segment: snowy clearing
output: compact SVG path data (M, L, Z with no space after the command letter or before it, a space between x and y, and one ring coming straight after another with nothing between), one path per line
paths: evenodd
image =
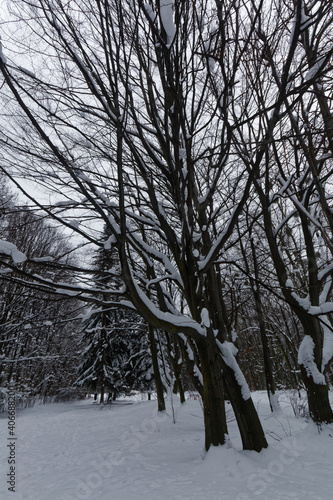
M232 446L211 449L205 456L203 420L200 402L191 398L181 408L178 398L174 398L175 425L173 421L170 401L166 413L158 415L156 401L119 401L109 406L101 407L93 403L91 399L74 403L39 405L18 414L16 424L16 464L17 472L15 493L8 491L6 481L8 471L7 418L5 414L0 415L1 444L1 482L0 499L63 500L168 500L238 500L259 499L328 500L332 498L333 476L333 425L325 426L320 434L314 424L295 418L288 396L281 393L280 403L284 413L277 416L271 415L265 394L261 392L253 394L269 443L269 448L261 453L242 451L236 425L232 420L232 411L228 409L230 435Z

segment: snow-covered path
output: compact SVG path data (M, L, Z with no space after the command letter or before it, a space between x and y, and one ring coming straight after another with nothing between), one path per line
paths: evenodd
M172 422L172 412L170 406L166 414L158 415L155 401L131 404L119 403L102 408L93 404L90 400L69 404L37 405L18 414L16 432L17 475L15 493L7 491L6 476L9 466L7 462L7 420L3 414L0 419L1 444L0 455L0 498L4 500L165 500L247 500L251 499L274 500L331 500L333 488L333 426L327 426L319 436L316 426L295 419L289 405L285 405L285 414L278 417L271 417L264 394L258 392L254 397L271 447L259 454L242 451L235 423L230 421L229 427L233 447L213 449L204 457L203 417L199 401L190 400L182 407L175 401L176 423Z

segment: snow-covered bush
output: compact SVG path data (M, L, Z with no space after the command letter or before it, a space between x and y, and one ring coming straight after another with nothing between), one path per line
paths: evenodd
M15 410L19 411L29 407L33 407L36 399L35 395L28 391L20 391L15 394ZM6 412L8 408L8 389L3 387L0 390L0 413Z
M310 415L309 416L309 412L306 393L304 391L292 390L289 397L291 406L294 412L296 418L304 418L308 419Z
M0 413L3 413L7 408L7 393L6 389L2 388L0 388Z
M82 390L76 387L68 387L64 388L60 388L54 398L54 402L69 402L74 401L80 399L84 399L85 395L85 391Z

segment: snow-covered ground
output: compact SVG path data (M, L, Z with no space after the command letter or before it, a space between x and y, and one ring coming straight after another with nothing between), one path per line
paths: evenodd
M277 416L271 416L264 392L253 394L269 443L269 448L261 453L242 451L236 426L229 409L231 447L213 448L205 455L202 411L199 400L189 400L182 407L174 397L175 424L170 403L166 413L158 415L156 401L120 401L110 406L100 407L89 400L65 404L37 405L18 414L16 422L16 492L8 491L7 475L9 471L8 456L8 428L6 415L2 414L0 418L1 443L0 452L0 498L4 500L165 500L245 500L252 499L287 500L331 500L333 496L333 425L325 426L320 434L313 424L295 418L287 395L281 395L280 402L284 413Z

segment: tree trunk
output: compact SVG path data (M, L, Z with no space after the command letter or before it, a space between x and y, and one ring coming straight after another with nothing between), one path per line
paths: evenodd
M192 352L192 357L189 356L185 343L182 346L182 351L186 366L188 375L190 379L190 386L192 385L194 390L198 392L203 401L203 389L202 382L195 371L195 368L200 366L200 359L197 351L197 347L193 340L188 337L187 342L189 345Z
M181 359L181 351L180 346L178 346L176 338L173 339L173 344L174 352L173 354L172 343L169 332L165 332L166 339L169 358L175 379L172 390L174 394L179 393L180 400L182 404L185 403L185 398L181 376L181 374L183 363L179 363L179 359Z
M251 279L251 286L255 302L255 306L258 320L263 351L263 357L265 374L266 388L270 406L272 412L279 408L277 399L275 395L276 389L274 377L268 340L262 302L261 297L259 270L255 246L252 238L250 241L251 245L254 268L255 280ZM244 250L243 255L246 255Z
M180 399L180 401L182 404L185 403L185 395L183 387L181 378L179 377L180 378L176 379L176 383L177 391L179 395Z
M204 415L205 437L205 447L207 452L211 445L216 446L225 444L225 437L227 433L227 427L225 410L223 381L222 377L221 364L218 359L219 354L214 347L203 342L198 348L201 364L201 370L203 378L203 403Z
M100 404L104 404L105 387L104 378L104 372L105 354L104 347L102 347L102 357L101 364L100 383Z
M313 362L322 376L324 383L316 382L313 376L300 361L302 378L306 387L310 417L311 417L316 424L324 423L333 423L333 414L329 399L329 393L327 384L325 382L324 374L322 374L323 346L324 336L324 332L319 320L317 317L302 316L301 318L305 335L311 338L313 343Z
M205 349L200 346L199 351L201 362L201 367L203 378L203 395L205 430L205 441L206 451L212 445L217 446L225 443L225 436L227 433L227 428L224 403L221 357L220 352L210 346ZM224 364L223 369L223 374L231 404L233 408L238 425L244 450L253 450L259 452L268 446L256 409L251 398L244 399L241 388L237 381L233 370Z
M150 347L152 358L152 362L153 368L156 387L158 406L158 411L165 411L164 389L162 380L160 374L158 362L157 348L154 333L154 328L148 323L148 335Z
M333 414L329 399L329 393L327 385L315 383L312 376L309 377L304 367L301 365L301 371L303 380L306 386L309 410L310 416L314 422L318 424L325 423L333 423Z
M265 323L262 314L262 309L259 314L259 311L257 307L258 318L261 338L263 351L263 357L265 374L266 388L270 406L272 412L275 410L279 411L278 408L279 408L277 398L275 394L276 390L275 381L273 376L273 372L270 352L267 335ZM260 302L260 308L262 307Z
M104 385L101 385L100 396L100 404L103 404L104 402L104 396L105 394Z
M257 412L253 403L252 398L245 399L242 393L242 389L237 380L234 371L224 363L223 369L223 373L227 391L234 411L241 437L244 450L253 450L259 452L268 446L262 426Z

